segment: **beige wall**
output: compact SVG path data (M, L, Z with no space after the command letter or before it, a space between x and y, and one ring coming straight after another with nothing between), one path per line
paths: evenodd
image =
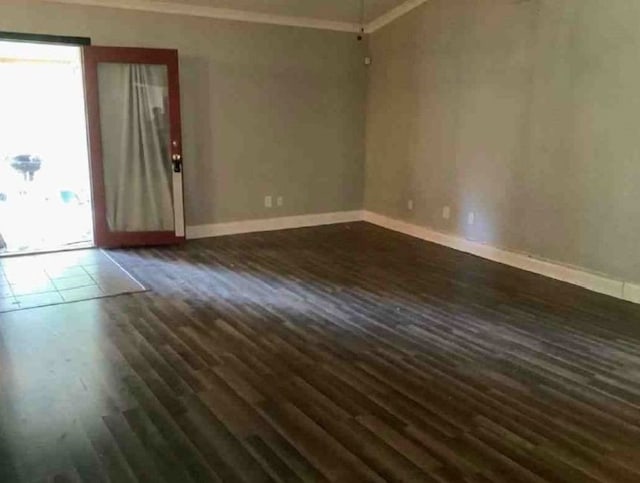
M640 27L640 2L627 0L432 0L371 36L370 48L373 59L368 87L365 200L367 209L498 246L585 268L630 281L640 282ZM452 220L443 220L441 213L444 205L452 206ZM468 227L466 217L473 210L477 224ZM407 199L415 200L414 212L407 209Z
M366 90L361 46L352 34L96 8L7 0L0 3L0 30L90 36L95 44L179 48L181 57L188 224L193 225L297 214L359 209L366 183L365 208L501 247L640 282L639 236L640 226L640 137L635 131L640 111L640 28L640 2L622 0L432 0L370 36L373 61ZM264 194L285 196L285 208L263 209ZM444 220L440 213L444 205L452 207L452 220ZM364 164L364 118L366 92L366 168ZM464 222L469 211L477 215L473 227ZM414 211L407 210L407 199L415 200Z
M364 94L365 72L362 62L362 47L353 34L110 9L50 4L20 0L3 0L0 4L0 30L49 34L89 36L95 45L134 46L176 48L180 50L185 170L187 225L197 225L267 217L358 209L362 207L364 147ZM268 210L263 207L265 194L285 196L285 207Z

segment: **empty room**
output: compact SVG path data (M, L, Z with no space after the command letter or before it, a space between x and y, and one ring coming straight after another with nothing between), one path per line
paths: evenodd
M640 0L1 0L0 5L0 483L65 482L640 482L640 95Z

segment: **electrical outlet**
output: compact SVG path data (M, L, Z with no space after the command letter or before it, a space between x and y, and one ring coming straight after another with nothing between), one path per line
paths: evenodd
M267 195L264 199L264 206L267 208L272 208L273 204L271 195Z
M449 206L444 206L442 210L442 218L448 220L450 219L451 215L451 211Z
M276 199L276 204L278 207L282 207L284 204L284 200L283 196L278 196Z
M412 211L414 207L414 203L413 200L408 200L407 205L408 210L411 211Z
M468 225L474 225L475 221L475 214L474 212L470 212L468 215L467 220Z

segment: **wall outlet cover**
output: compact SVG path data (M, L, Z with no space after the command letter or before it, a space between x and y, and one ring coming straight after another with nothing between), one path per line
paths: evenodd
M451 215L451 211L449 206L444 206L442 210L442 215L443 219L450 219Z
M264 199L264 206L267 208L271 208L273 204L271 195L267 195Z
M468 225L473 225L475 222L475 214L474 212L470 212L468 215L467 220Z

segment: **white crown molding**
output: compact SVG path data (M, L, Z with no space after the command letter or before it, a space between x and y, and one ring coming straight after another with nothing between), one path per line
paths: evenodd
M454 235L435 231L428 228L392 218L369 211L364 211L364 221L411 236L468 253L490 260L585 288L591 291L604 294L635 303L640 304L640 285L614 279L582 269L535 258L526 254L511 252L476 242Z
M215 224L191 226L187 227L187 239L193 239L214 237L255 232L271 231L296 228L361 221L363 218L363 211L346 211L342 212L338 212L293 216L223 223Z
M366 33L372 33L392 22L402 16L429 0L408 0L392 9L386 13L375 19L366 25L365 30Z
M360 31L360 25L356 23L343 22L302 17L269 14L263 13L195 5L165 1L137 0L44 0L52 3L56 3L143 11L159 13L201 17L247 22L297 27L301 27L354 33Z
M328 30L353 33L360 32L361 24L355 23L282 15L277 15L240 10L188 4L165 1L141 0L43 0L52 3L134 10L159 13L200 17L247 22ZM364 26L365 33L372 33L429 0L408 0Z

